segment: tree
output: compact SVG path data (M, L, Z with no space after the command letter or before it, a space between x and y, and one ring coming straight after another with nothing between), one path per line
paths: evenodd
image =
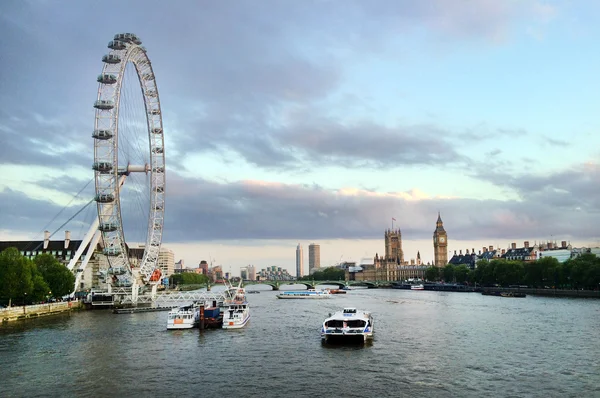
M34 260L35 264L40 273L47 284L48 289L45 294L46 295L51 291L53 297L60 297L71 294L74 290L75 276L66 266L59 262L56 258L49 254L43 253L45 254L38 255Z
M428 281L435 281L439 279L439 268L435 266L431 266L426 269L425 274L425 279Z
M7 303L11 299L16 302L22 301L23 302L31 300L31 294L33 289L32 268L32 261L21 255L17 248L8 248L0 253L0 299Z
M170 276L170 284L175 285L198 284L203 285L209 282L208 276L203 274L189 273L180 273L178 274L174 274Z
M443 269L442 274L443 272L443 277L445 282L450 282L454 280L454 266L451 264L447 264Z
M316 271L311 275L305 276L299 280L333 280L331 281L344 280L345 278L345 272L344 270L334 266L325 268Z
M49 297L53 295L49 286L44 279L42 275L38 272L36 272L33 278L33 287L32 291L31 296L32 301L46 301Z
M457 283L464 283L467 281L470 270L466 265L462 264L461 265L455 266L454 269L454 277Z

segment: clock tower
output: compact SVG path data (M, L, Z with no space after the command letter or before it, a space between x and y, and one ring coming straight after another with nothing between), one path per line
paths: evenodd
M439 211L438 213L438 218L436 224L436 228L433 234L434 254L434 265L437 267L445 267L448 263L448 248L447 234L443 226L443 222L441 218Z

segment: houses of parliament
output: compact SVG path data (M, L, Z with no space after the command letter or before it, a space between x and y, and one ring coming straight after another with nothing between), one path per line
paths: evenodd
M354 267L346 271L347 280L366 280L393 281L406 280L412 278L416 278L423 279L427 268L433 264L422 264L420 252L417 252L417 256L409 261L405 260L404 252L402 246L402 234L400 228L397 229L387 229L384 234L385 248L385 253L383 256L375 255L372 264L363 264L359 267ZM447 234L444 228L440 213L438 213L435 229L433 233L434 265L438 267L444 267L448 262L448 243Z

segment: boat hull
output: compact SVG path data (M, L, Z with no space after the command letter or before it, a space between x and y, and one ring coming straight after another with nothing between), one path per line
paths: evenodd
M224 329L240 329L244 327L248 323L250 319L250 315L248 313L248 315L245 319L240 322L241 321L225 321L224 319L222 327Z
M337 343L350 342L348 343L355 342L364 342L368 340L373 339L373 331L368 333L321 333L321 336L324 341L330 343L336 342Z
M195 324L193 323L186 323L174 324L171 323L167 324L167 330L174 330L191 329L195 327Z

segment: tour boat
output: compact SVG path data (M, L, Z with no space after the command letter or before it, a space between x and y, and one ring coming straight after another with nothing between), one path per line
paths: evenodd
M420 284L416 285L411 285L411 290L424 290L424 286L423 284Z
M374 325L372 315L364 311L359 311L355 308L345 308L341 311L329 316L323 323L321 331L321 338L327 342L331 342L335 340L342 341L353 341L351 340L365 341L373 338L373 329Z
M245 289L241 285L241 280L236 288L230 285L228 290L230 293L229 298L224 302L223 309L223 320L222 329L236 329L243 328L248 322L250 318L250 308L245 296Z
M280 299L317 299L330 298L332 294L328 291L318 291L314 289L310 289L308 290L290 291L282 292L281 294L277 294L276 297Z
M249 305L246 301L238 303L232 303L224 308L223 317L223 322L222 329L236 329L243 328L248 322L250 318L250 310Z
M329 288L324 290L328 291L331 294L346 294L346 291L342 289L333 289Z
M168 314L167 326L167 330L182 329L191 329L197 325L199 315L197 309L194 304L173 308Z

